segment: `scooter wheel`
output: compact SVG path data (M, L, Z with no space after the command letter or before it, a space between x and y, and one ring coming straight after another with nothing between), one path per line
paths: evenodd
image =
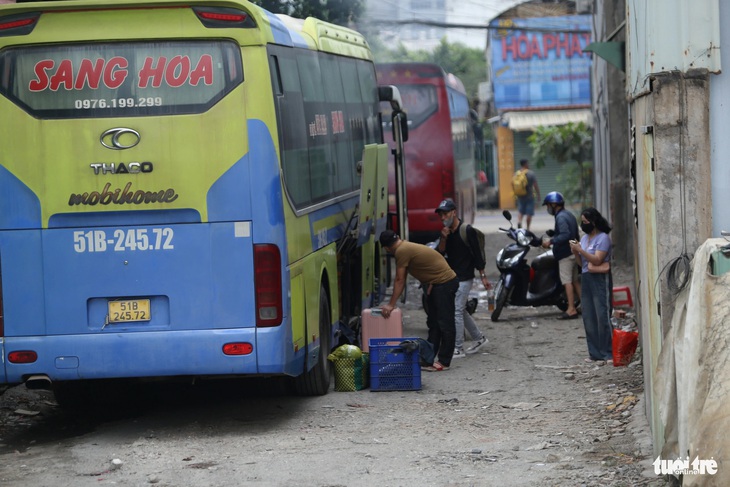
M504 282L501 278L497 283L495 290L495 306L494 310L491 315L491 319L493 322L497 322L502 311L508 300L509 291L504 284Z

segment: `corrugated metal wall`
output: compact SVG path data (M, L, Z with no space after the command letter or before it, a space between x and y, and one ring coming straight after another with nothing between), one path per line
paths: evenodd
M725 135L730 124L730 75L726 72L711 78L710 108L711 134L712 200L712 208L713 236L718 237L723 229L730 231L730 212L727 208L727 199L730 194L730 166L727 162L730 151L730 138ZM730 2L725 1L721 6L719 20L721 32L725 39L730 39ZM726 67L730 66L730 50L727 45L721 55Z
M706 69L712 73L720 73L720 34L719 24L716 20L719 16L719 0L627 0L627 49L626 72L628 77L627 84L627 91L633 98L649 90L649 76L653 73L675 71L686 72L693 69Z

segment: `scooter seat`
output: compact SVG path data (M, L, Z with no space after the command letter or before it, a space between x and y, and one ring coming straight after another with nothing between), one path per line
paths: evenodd
M531 261L531 266L535 271L548 270L553 268L557 265L554 257L552 251L548 251L537 256Z

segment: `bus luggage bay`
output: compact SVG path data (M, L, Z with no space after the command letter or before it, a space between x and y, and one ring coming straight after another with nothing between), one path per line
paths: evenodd
M357 329L343 327L382 297L385 262L374 240L387 221L387 146L383 144L374 66L366 40L357 32L313 19L299 20L272 14L244 0L206 1L74 0L25 3L0 6L0 233L0 383L52 386L63 399L86 379L229 376L290 376L298 394L325 394L330 385L329 351L345 336L357 341Z

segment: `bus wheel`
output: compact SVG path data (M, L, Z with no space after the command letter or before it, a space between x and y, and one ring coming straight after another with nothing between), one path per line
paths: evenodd
M331 367L327 357L330 353L332 336L329 300L325 288L320 287L319 314L320 351L315 366L294 379L295 392L299 395L306 396L325 395L328 391L330 387L331 375Z

